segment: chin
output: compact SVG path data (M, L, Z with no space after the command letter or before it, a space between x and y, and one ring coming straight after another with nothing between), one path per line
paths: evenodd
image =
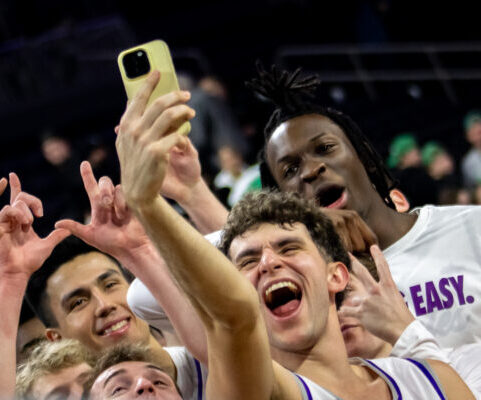
M274 334L276 333L270 335L270 341L272 346L281 350L286 351L291 351L296 352L310 350L316 345L318 341L318 337L310 333L308 329L294 329L287 332L283 332L280 334Z

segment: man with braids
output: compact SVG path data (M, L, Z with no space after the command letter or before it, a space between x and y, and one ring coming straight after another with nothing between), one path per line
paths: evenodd
M336 307L349 278L349 258L331 224L315 204L304 201L293 194L257 193L238 203L225 229L222 245L230 260L208 242L158 194L168 166L168 155L171 149L185 147L187 139L178 133L182 120L161 130L168 115L193 116L193 110L178 102L167 102L146 108L147 100L160 75L154 72L148 78L138 97L129 105L120 125L117 146L121 168L122 186L128 203L163 256L173 277L188 297L203 323L207 338L209 375L207 383L207 397L211 399L251 399L268 400L333 399L341 397L347 399L396 399L473 398L466 386L449 366L439 362L424 362L393 359L372 363L362 360L352 365L348 361L337 317ZM306 376L293 375L290 369Z
M413 314L422 321L444 346L452 347L481 340L481 227L480 223L481 208L475 206L459 207L445 207L425 206L407 214L397 213L389 194L395 183L377 153L358 127L347 115L316 103L314 94L320 82L316 77L301 78L299 69L292 74L274 67L268 72L259 66L259 77L248 83L254 90L274 103L276 108L265 128L265 143L261 174L264 186L277 187L283 191L298 192L303 198L312 199L320 206L328 208L327 213L334 221L355 211L373 232L389 263L394 280ZM355 250L364 246L357 241L365 239L357 235L349 247ZM358 229L359 219L354 219L348 230Z

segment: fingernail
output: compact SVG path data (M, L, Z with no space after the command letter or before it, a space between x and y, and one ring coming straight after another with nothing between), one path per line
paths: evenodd
M182 94L184 98L189 99L191 97L191 93L188 91L182 91Z

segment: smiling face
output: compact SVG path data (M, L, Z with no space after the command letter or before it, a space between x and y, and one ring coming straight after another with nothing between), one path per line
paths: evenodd
M156 366L145 362L137 361L127 361L114 365L103 372L95 381L91 390L91 399L132 399L134 398L168 400L182 400L171 377Z
M326 263L304 225L299 223L284 228L274 224L264 223L233 239L228 255L244 276L248 278L257 290L262 307L263 315L267 325L270 343L275 348L286 351L300 351L309 349L317 343L326 327L329 307L335 307L335 293L344 289L347 279L347 269L342 263ZM333 277L339 275L339 269L344 270L345 282L333 281Z
M79 400L82 398L83 390L83 385L85 382L91 369L91 368L87 363L83 363L63 369L56 373L47 374L37 379L32 387L31 393L33 398L40 400L53 400L57 399L68 400Z
M383 356L387 356L390 352L391 346L386 342L369 332L357 318L339 316L339 321L347 352L349 357L359 357L371 359ZM349 285L350 289L345 295L343 305L352 305L351 300L355 297L362 297L368 295L364 286L355 275L351 274Z
M338 125L326 117L318 114L306 114L289 120L281 124L276 128L268 142L266 149L267 162L273 176L282 191L296 192L308 199L315 199L320 206L349 209L357 211L361 216L365 216L374 204L378 206L384 203L370 182L364 167L351 143Z
M52 339L69 338L76 339L93 351L97 352L122 341L148 343L150 335L147 323L135 317L127 305L126 296L129 285L121 273L117 265L108 257L98 252L92 252L78 256L61 266L48 280L46 288L51 309L58 323L58 328L49 328L48 336Z

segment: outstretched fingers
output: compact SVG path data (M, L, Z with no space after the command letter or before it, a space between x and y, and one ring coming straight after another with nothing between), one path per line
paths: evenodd
M371 275L367 269L356 257L349 253L349 256L351 260L351 267L353 275L355 275L358 280L360 280L367 290L370 291L377 286L377 282L375 280Z
M13 204L16 198L21 191L21 184L19 179L16 173L12 172L9 174L10 188L10 204Z
M80 166L80 171L84 187L88 196L91 205L92 207L94 203L98 192L98 185L96 180L91 166L88 161L83 161Z
M383 285L390 284L396 287L396 285L392 277L389 267L388 263L384 255L380 249L377 245L370 246L370 251L376 265L380 281Z

